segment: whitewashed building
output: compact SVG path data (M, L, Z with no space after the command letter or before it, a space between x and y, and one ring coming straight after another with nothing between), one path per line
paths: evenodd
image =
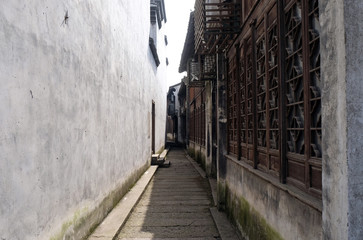
M140 0L126 1L69 1L38 1L2 1L0 9L0 202L0 239L81 239L104 218L107 213L150 164L151 152L163 149L166 113L166 39L163 27L166 21L164 0L151 0L150 4Z

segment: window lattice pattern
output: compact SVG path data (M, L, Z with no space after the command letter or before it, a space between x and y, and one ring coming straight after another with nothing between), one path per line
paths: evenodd
M286 92L287 102L286 106L287 110L287 134L288 152L300 154L304 154L305 149L304 128L304 90L303 67L303 57L302 48L303 44L302 37L302 6L301 2L297 1L286 11L285 17L286 35L285 34L286 56Z
M198 144L205 146L206 140L206 125L205 98L205 89L203 88L193 88L198 90L196 94L192 99L192 103L190 104L189 115L189 140Z
M321 90L322 84L320 76L320 30L318 0L311 1L308 1L309 7L308 19L309 43L309 71L310 79L309 83L310 93L309 97L310 123L310 148L309 175L309 182L308 186L314 189L322 190L321 167L322 147L322 130L321 107Z
M319 36L320 32L318 1L298 0L288 2L285 8L285 18L286 32L285 36L286 52L286 66L285 71L287 123L287 181L314 194L320 194L321 188L321 95L320 66L320 40Z
M231 59L229 62L229 69L228 76L229 74L228 89L228 149L231 154L237 155L237 131L238 127L237 108L238 82L236 76L236 59Z
M256 20L251 24L245 24L236 46L237 50L230 50L229 54L228 77L228 149L229 153L263 171L267 172L316 196L321 196L321 124L321 88L322 84L320 78L320 30L318 0L284 0L280 2L276 1L263 1L251 12L251 18ZM278 6L282 9L282 16L278 15Z
M251 38L247 40L245 48L246 56L244 61L245 65L244 67L246 72L246 79L241 81L245 82L246 96L246 105L244 106L246 119L245 118L246 124L246 129L247 143L245 144L242 143L242 156L252 164L254 156L253 155L253 148L254 138L253 140L254 132L253 106L253 99L254 95L253 86L253 75L254 73L252 68L253 64L252 53L253 55L252 42Z
M256 69L257 91L256 95L257 101L257 143L258 147L265 148L267 147L266 140L267 131L266 113L267 109L266 100L267 87L266 76L266 43L264 27L264 22L262 21L257 28L257 32L256 53Z
M277 5L275 4L267 14L266 24L267 46L267 66L266 64L267 72L267 95L268 100L267 104L268 130L268 154L266 158L266 163L265 168L271 170L276 176L280 171L280 159L279 151L280 147L279 116L280 113L279 108L279 78L279 64L278 66L279 58L278 45L279 41L278 37L277 16Z

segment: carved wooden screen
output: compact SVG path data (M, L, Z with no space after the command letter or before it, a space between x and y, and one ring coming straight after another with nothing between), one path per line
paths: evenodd
M192 104L190 105L189 116L189 140L195 142L195 111L194 106L196 105Z
M229 67L228 74L228 104L227 102L228 108L228 150L229 154L236 155L238 154L238 151L237 144L238 146L237 139L238 120L237 113L237 104L238 84L238 80L236 76L236 69L237 65L236 62L236 58L230 58L228 63Z
M250 24L245 24L236 44L236 49L229 50L228 87L228 100L229 152L237 156L237 158L247 162L255 167L280 178L282 182L290 183L316 196L321 196L321 96L319 32L320 32L318 0L295 0L269 1L260 1L251 14ZM239 84L236 83L238 77Z
M304 127L305 119L304 112L305 108L304 99L303 57L302 20L302 4L298 1L294 1L290 7L285 9L285 24L286 28L285 33L285 40L287 56L286 57L286 68L285 66L286 76L285 83L287 104L286 102L287 120L287 142L288 146L287 151L288 166L287 177L300 182L305 182L305 162L303 157L305 153L305 131Z
M291 0L286 2L284 10L285 18L285 41L286 51L285 74L287 129L287 181L290 182L315 194L320 194L321 188L321 100L320 88L321 86L320 77L319 21L318 1L298 0Z
M246 57L240 62L244 64L245 74L245 79L240 79L241 83L245 85L244 90L245 88L245 99L244 104L245 102L244 111L245 119L241 120L246 122L246 131L245 129L247 140L246 138L246 143L241 142L242 148L242 157L253 166L254 156L254 145L253 147L254 141L254 109L253 102L254 92L253 75L254 73L252 68L253 66L253 49L252 40L250 36L245 42L244 50L241 50L245 52L244 56Z
M267 55L267 62L266 67L267 73L267 97L268 101L267 104L267 124L268 130L267 132L269 141L267 142L268 148L267 166L269 170L274 172L275 174L280 172L280 160L279 151L280 147L279 116L280 113L279 108L279 77L279 64L278 66L279 58L278 36L277 15L277 4L275 3L270 10L267 11L266 16L266 33L267 39L266 43Z
M194 134L195 136L195 142L198 143L199 141L199 120L198 122L199 116L199 110L196 106L194 113L195 112L194 116L195 130Z
M310 128L310 151L309 153L310 157L309 161L310 175L309 187L314 190L318 189L318 195L322 188L321 170L322 166L321 160L322 154L322 130L321 107L321 93L322 83L320 77L320 36L319 38L320 30L318 0L308 1L309 6L308 19L309 62L309 85L310 94L309 98Z
M196 98L196 111L195 120L196 126L195 131L196 139L196 143L200 144L201 140L201 101L200 96L199 94Z
M240 110L240 127L241 157L247 159L247 146L248 137L247 129L248 131L247 122L247 115L248 117L247 108L247 102L246 73L246 66L245 62L246 60L244 56L245 56L244 44L243 43L240 47L239 55L240 53L239 62L239 77L240 85L239 83L240 89L240 104L238 107Z
M200 120L201 122L201 139L200 144L203 146L205 146L206 140L206 104L205 99L206 101L205 93L205 89L203 89L203 91L201 95L201 108L200 106L201 112Z
M277 17L277 4L275 4L257 19L256 32L256 76L257 90L256 94L257 114L257 147L258 168L272 173L273 175L278 176L280 170L279 147L279 131L278 127L279 117L279 97L278 62L278 40Z
M205 101L205 88L193 88L193 96L192 101L190 105L189 122L189 137L190 141L192 141L203 146L205 146L206 130L206 118L205 113L206 115L205 106L206 106Z
M257 112L257 129L258 163L259 167L267 169L269 168L267 153L267 123L267 104L266 98L267 93L266 70L266 42L265 21L264 17L260 17L262 18L257 20L256 33L256 76L257 90L256 94Z

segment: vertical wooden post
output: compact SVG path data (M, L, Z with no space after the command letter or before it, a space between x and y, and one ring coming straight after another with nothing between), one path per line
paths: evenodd
M257 85L256 80L257 82L256 71L257 70L256 63L256 57L257 59L256 52L256 19L253 19L250 24L252 36L252 102L253 122L253 166L256 170L258 163L258 150L257 152L258 143L257 124L258 120L257 115L257 106L256 97L257 89Z
M309 5L308 0L302 0L302 31L303 53L303 73L304 95L304 138L305 150L304 154L305 172L305 186L308 190L310 187L310 173L309 169L310 149L310 107L310 70L309 53L310 55L309 46Z
M286 119L286 105L285 100L286 102L285 73L285 28L284 30L285 24L284 9L284 5L283 1L277 0L278 12L278 27L279 39L278 37L279 45L279 78L279 124L280 146L280 180L282 183L286 183L286 172L287 168L286 155L287 135L286 126L287 128Z
M237 90L236 88L237 96L237 102L236 106L237 112L237 157L239 161L241 158L241 110L240 88L240 70L239 72L240 66L240 47L238 42L235 46L236 56L236 62L235 66L236 70L236 78L235 80L237 84Z

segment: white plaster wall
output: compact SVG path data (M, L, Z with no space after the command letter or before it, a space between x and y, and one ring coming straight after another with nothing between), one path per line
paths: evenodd
M324 84L324 89L322 98L323 136L323 225L324 239L363 239L362 219L363 197L363 166L362 159L363 153L362 149L363 133L363 71L362 67L363 61L363 29L361 25L363 18L363 2L359 0L336 1L320 0L322 35L321 39L322 77Z
M344 1L345 15L345 24L346 32L345 37L346 41L347 79L347 122L348 128L347 133L348 141L347 143L348 147L347 151L348 161L348 194L349 207L348 220L349 224L348 235L348 239L363 239L363 152L363 68L363 29L362 25L363 21L363 1L359 0L352 0L348 1Z
M205 129L206 137L205 135L206 141L206 171L208 175L211 175L212 173L213 156L212 152L213 146L213 128L212 124L213 116L213 106L212 97L213 85L211 82L207 82L205 87L206 95L206 102L205 100L206 108L206 126L206 131Z
M346 120L347 116L346 107L346 100L345 96L346 88L345 80L346 76L345 67L346 63L344 41L344 5L342 1L330 1L324 0L319 2L320 18L322 31L321 40L321 62L323 85L322 101L323 139L322 143L323 147L322 197L323 199L323 210L322 214L324 239L348 239L346 226L348 225L347 213L348 191L347 164L345 160L347 156L346 146L347 142L347 136L346 131L347 127Z
M150 6L141 0L126 1L44 0L24 1L1 1L0 14L0 194L0 239L47 239L59 230L62 224L77 212L87 211L149 160L151 149L151 103L153 99L156 104L156 149L164 144L166 90L166 71L164 43L158 43L160 66L156 69L149 46ZM66 10L69 16L67 25L63 22Z

